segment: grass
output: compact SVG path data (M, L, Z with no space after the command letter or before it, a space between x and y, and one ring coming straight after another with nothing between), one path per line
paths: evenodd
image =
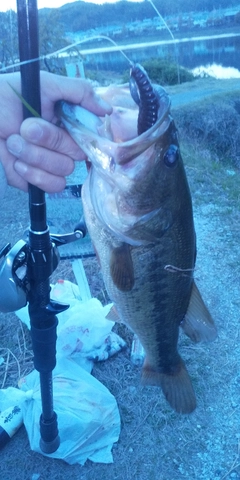
M195 102L190 106L182 106L175 109L175 120L179 129L180 134L183 139L191 137L191 143L199 148L203 155L209 157L215 161L210 163L222 162L226 165L230 164L234 167L240 168L240 157L239 142L240 130L239 97L239 90L224 95L216 94L210 97L204 98L204 89L200 91L201 97L201 101Z
M199 144L189 146L185 141L181 146L181 150L185 165L188 178L195 202L203 203L203 194L206 202L210 199L214 200L217 196L219 200L223 199L223 204L229 213L234 207L239 207L240 203L239 178L240 173L239 169L233 166L230 161L222 162L213 158L210 151L203 148L199 148ZM228 204L226 205L225 200L228 199Z

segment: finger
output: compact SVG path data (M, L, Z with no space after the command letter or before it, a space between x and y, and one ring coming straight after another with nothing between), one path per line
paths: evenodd
M42 119L28 118L22 123L21 127L20 132L23 138L28 142L42 146L46 149L55 150L53 151L59 152L68 156L75 160L81 160L85 158L85 156L83 152L66 131L62 128L60 128Z
M64 176L68 175L72 173L74 169L74 161L68 156L45 148L38 145L34 145L25 141L20 135L14 134L9 137L6 142L9 152L13 154L14 156L28 164L30 166L36 167L44 171L60 176Z
M6 179L7 179L7 183L12 186L20 189L26 191L28 190L28 185L26 181L15 171L14 167L15 157L9 153L6 147L6 142L2 140L0 140L0 156L1 162L5 171Z
M20 176L24 178L24 180L31 184L36 186L48 193L54 193L62 191L66 185L66 181L64 177L59 176L48 173L38 168L29 165L19 160L17 160L14 165L15 170Z
M85 108L99 115L111 114L112 108L109 103L108 103L95 93L89 81L84 79L72 78L56 75L49 74L48 72L41 72L42 88L42 100L43 114L44 116L45 102L49 99L54 102L62 99L76 104L80 104Z

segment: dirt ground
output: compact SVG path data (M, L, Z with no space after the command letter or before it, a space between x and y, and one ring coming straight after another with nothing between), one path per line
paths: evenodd
M194 344L181 333L179 343L179 350L188 368L197 398L197 409L190 415L180 415L172 411L159 390L151 387L143 388L139 385L140 369L130 362L131 335L125 327L117 326L119 333L127 342L127 349L108 361L96 364L93 373L110 391L116 398L121 416L121 431L119 440L113 447L113 463L105 465L87 461L84 466L76 465L71 466L60 460L51 459L31 451L25 430L23 426L1 452L0 473L5 480L64 480L68 478L75 480L176 480L182 479L201 480L240 480L240 432L239 428L240 410L240 375L239 371L240 359L240 299L239 292L240 270L239 245L240 201L239 188L240 172L231 165L213 162L209 150L194 147L190 142L184 141L182 151L193 199L198 252L195 276L196 281L217 325L218 337L212 344ZM20 322L14 314L0 314L0 354L5 360L5 364L0 366L0 379L2 387L16 386L17 380L28 372L32 367L31 347L26 329L21 327ZM27 195L9 188L0 212L0 247L9 240L13 243L20 238L28 223ZM92 294L106 304L108 299L95 258L82 259ZM74 279L70 260L63 260L54 274L54 278ZM6 359L10 350L9 359L6 367Z

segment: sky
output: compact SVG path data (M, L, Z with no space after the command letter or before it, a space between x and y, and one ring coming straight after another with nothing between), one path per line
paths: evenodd
M78 0L38 0L38 9L46 7L51 8L55 8L59 7L68 3L72 3ZM6 4L0 6L0 11L5 11L11 9L16 10L16 0L7 0ZM93 3L99 4L106 3L114 3L120 0L83 0L85 1L89 1ZM129 0L132 1L142 1L140 0ZM6 2L2 2L0 3L4 3Z

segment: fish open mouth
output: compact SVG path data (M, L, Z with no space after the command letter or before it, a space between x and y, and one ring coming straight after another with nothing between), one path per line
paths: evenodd
M131 225L138 225L138 229L144 230L144 224L152 220L153 223L161 208L161 204L155 204L155 200L151 201L149 195L143 192L147 190L146 179L151 183L151 178L156 170L161 171L157 167L168 147L169 137L168 133L172 120L170 113L170 98L164 89L157 85L152 85L144 69L136 64L131 71L131 78L129 86L112 85L108 87L96 89L97 94L114 107L111 115L101 118L79 106L62 101L57 103L55 110L57 116L71 136L85 153L92 166L89 178L91 200L97 214L110 228L121 233L122 237L132 244L147 242L153 239L153 235L142 234L140 239L126 237L124 232L128 232ZM171 219L170 215L164 228L168 228ZM140 188L142 190L141 201L137 192Z
M149 148L159 137L165 133L171 121L169 96L163 88L159 86L152 85L144 69L137 65L132 68L131 74L130 87L113 85L109 87L96 89L96 92L112 106L113 110L111 115L100 118L80 106L75 105L62 101L57 102L55 108L56 115L70 134L85 153L90 161L97 165L100 161L104 170L107 166L111 172L113 164L124 165Z

